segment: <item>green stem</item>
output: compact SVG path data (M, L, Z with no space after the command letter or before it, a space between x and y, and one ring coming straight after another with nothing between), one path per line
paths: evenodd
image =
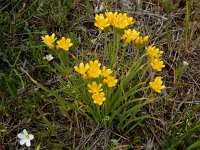
M111 53L109 54L111 57L111 66L110 67L113 71L113 68L115 56L116 42L116 30L114 27L113 32L113 37L114 35L113 39L114 37L113 41L113 45L111 49Z
M103 60L102 64L104 65L106 63L104 62L106 58L109 54L107 40L108 42L108 31L105 31L105 40L104 53Z
M125 63L124 62L125 52L128 46L127 44L126 46L124 46L121 58L120 63L121 64Z

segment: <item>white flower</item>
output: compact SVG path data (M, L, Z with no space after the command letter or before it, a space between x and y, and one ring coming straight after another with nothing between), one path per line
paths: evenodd
M50 55L46 55L45 57L43 57L44 60L51 61L53 58L52 54L48 54Z
M183 66L188 66L190 64L186 61L183 61Z
M21 139L20 140L20 142L19 140L20 145L24 145L26 142L26 146L29 147L30 147L31 143L30 141L34 139L34 136L32 134L28 134L27 130L25 129L24 128L23 133L20 133L16 136Z

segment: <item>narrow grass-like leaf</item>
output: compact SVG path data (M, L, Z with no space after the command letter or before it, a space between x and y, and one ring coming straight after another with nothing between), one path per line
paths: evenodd
M133 121L128 124L126 125L128 125L133 122L138 120L140 120L131 127L129 128L131 129L127 130L127 133L134 129L137 125L142 124L140 123L146 119L154 119L158 120L158 118L153 117L149 115L144 115L140 117L138 117L132 120ZM123 128L124 129L126 126L123 127Z
M17 90L17 89L13 82L7 81L6 84L11 95L15 100L18 99Z
M56 131L52 125L50 121L49 123L49 121L41 111L39 109L40 114L42 117L46 126L49 128L53 136L54 136L59 140L61 140L58 135Z
M171 144L171 148L170 146L167 150L172 150L176 148L176 146L177 146L186 138L190 136L198 130L200 130L200 125L196 125L196 126L189 130L184 133L183 134L183 135L179 137L179 138L176 142Z
M61 107L59 107L62 112L64 116L68 117L70 120L70 115L66 112L68 111L70 107L70 103L69 103L66 101L62 99L62 97L53 91L48 89L39 83L35 80L21 67L21 69L25 74L26 72L26 74L30 79L34 84L35 82L35 84L46 92L50 94L51 96L55 96L59 102L60 106Z
M130 68L129 72L127 73L121 82L121 84L123 88L126 88L127 84L132 80L139 71L143 70L143 68L147 65L145 64L141 65L142 60L145 55L144 55L139 59L137 64L133 64Z
M138 98L136 99L127 101L127 102L119 106L118 108L114 109L113 110L110 117L110 124L114 118L121 113L122 110L128 105L134 103L138 101L141 101L145 99L146 98Z
M124 110L121 116L120 117L120 121L118 126L122 128L123 127L125 122L127 122L126 120L128 119L129 121L128 122L133 119L135 116L141 109L143 107L149 103L149 100L146 100L146 101L140 104L135 104L137 105L128 110L126 108L125 112ZM129 116L131 118L128 118Z
M186 150L198 150L196 149L200 148L200 139L198 139L198 140L188 147Z

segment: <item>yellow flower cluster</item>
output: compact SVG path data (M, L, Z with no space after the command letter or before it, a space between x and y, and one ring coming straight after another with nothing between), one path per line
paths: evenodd
M128 17L126 13L108 12L106 12L105 15L106 16L105 18L103 14L96 14L95 17L95 26L103 30L105 28L109 26L110 25L111 25L116 28L121 29L123 29L127 27L135 22L132 17Z
M146 51L148 54L150 58L150 63L153 69L157 71L162 71L162 68L166 66L164 64L160 57L162 56L163 52L164 51L161 51L157 48L154 46L148 46L147 48L146 46ZM150 87L156 91L156 92L161 93L161 90L166 87L163 85L162 84L162 78L159 76L157 76L154 81L149 83Z
M101 88L103 84L99 84L99 85L94 81L93 80L92 84L89 84L87 85L89 89L88 91L91 93L92 93L92 97L94 101L95 104L102 105L105 100L106 100L105 95L105 93L104 92L100 92L104 90L102 89Z
M91 93L92 93L92 97L94 101L95 104L102 105L105 100L106 100L105 95L102 88L103 84L102 83L98 84L97 85L96 81L93 81L93 79L100 78L100 80L101 80L103 76L103 82L105 85L106 83L109 88L116 86L117 82L117 78L116 80L115 77L111 76L112 70L110 69L108 69L104 66L103 65L101 69L101 62L100 64L98 60L94 60L96 61L90 61L89 63L83 64L85 63L80 63L79 66L75 66L74 68L76 72L77 72L83 76L83 79L87 79L92 83L87 85L89 89L88 91Z
M128 17L126 13L110 12L106 12L104 16L104 14L96 14L95 19L95 26L103 30L105 28L111 25L115 28L120 29L125 29L123 34L121 38L126 44L133 43L136 45L142 45L146 44L149 40L149 36L142 36L141 37L140 32L134 29L127 29L127 27L135 22L135 21L132 17ZM92 69L88 69L87 75L84 70L83 77L84 78L92 77L95 78L100 76L100 74L105 77L107 79L103 79L103 83L108 85L108 87L112 87L116 85L117 81L115 78L109 75L113 72L109 69L106 70L104 66L102 70L100 68L101 64L99 64L96 62L97 63L93 65L89 64L90 65ZM158 71L162 71L162 68L165 67L164 63L161 59L163 52L154 46L148 46L147 48L146 46L146 51L148 54L150 58L150 64L154 70ZM154 81L149 83L150 87L154 89L156 92L160 93L163 88L166 86L162 85L162 81L160 76L157 76ZM97 84L93 84L96 85L96 88L93 87L95 90L98 89L100 90L101 84L97 86ZM101 100L102 96L98 95ZM77 71L78 72L78 68L75 68ZM94 98L96 96L93 96L93 100Z
M165 88L165 85L162 85L162 78L159 76L157 76L154 81L149 83L150 87L156 91L156 92L161 93L161 90Z
M106 11L105 16L102 14L96 14L95 19L95 26L103 30L105 28L111 25L115 28L120 29L125 29L124 32L123 36L121 38L126 44L133 43L136 45L142 45L146 44L149 40L149 36L141 36L139 32L137 30L133 29L126 29L127 27L135 22L132 17L128 17L126 13L111 12L107 12ZM164 63L160 58L162 55L164 53L154 46L148 46L147 48L146 46L146 51L148 54L150 58L150 64L154 70L158 71L162 71L162 68L165 67ZM110 87L115 86L117 82L117 80L113 77L108 75L111 73L111 70L107 70L107 72L106 72L104 67L102 70L99 69L100 65L98 66L96 65L94 70L88 71L88 73L83 75L83 79L89 76L94 78L99 76L101 71L101 75L105 74L106 79L103 80L103 83L105 83ZM163 88L166 86L162 85L162 81L160 76L158 76L154 81L149 83L150 87L154 89L156 92L160 93Z
M73 44L72 42L71 44L71 39L69 38L62 37L61 39L56 42L57 43L56 48L59 49L63 49L64 51L68 51L69 49ZM54 42L55 42L57 38L55 38L55 34L53 33L51 36L47 35L41 37L43 41L43 43L44 43L51 49L55 48L54 47Z
M150 58L151 63L150 63L153 69L155 69L157 71L162 71L162 68L166 66L164 65L163 61L159 58L162 56L163 52L164 51L161 51L157 48L154 46L148 46L146 49L147 52Z

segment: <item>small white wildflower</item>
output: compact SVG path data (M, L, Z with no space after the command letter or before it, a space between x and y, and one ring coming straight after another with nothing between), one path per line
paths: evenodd
M28 134L27 130L25 129L24 128L23 132L18 134L17 137L20 138L20 142L19 140L20 145L22 145L26 144L27 147L30 147L31 146L31 142L30 141L34 139L34 136L32 134Z
M188 66L190 64L186 61L183 61L183 66Z
M54 59L52 55L53 54L48 54L50 55L45 55L47 56L43 57L44 60L51 61L53 59Z

